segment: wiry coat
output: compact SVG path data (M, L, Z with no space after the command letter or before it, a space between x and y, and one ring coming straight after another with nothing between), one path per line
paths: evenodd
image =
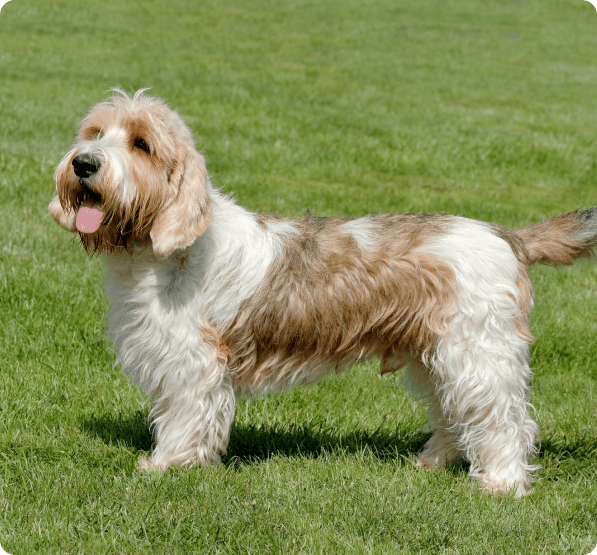
M405 381L429 402L429 418L437 430L417 459L421 466L442 466L462 455L471 462L471 473L491 492L514 490L521 496L529 490L533 468L528 462L538 430L528 412L529 344L527 317L532 305L532 288L526 271L535 261L567 265L580 256L588 256L597 240L596 209L574 212L516 232L498 226L448 215L391 214L353 219L318 218L308 214L297 220L251 213L211 186L202 155L196 151L191 133L180 116L161 101L139 92L132 98L117 90L115 96L93 108L83 121L79 136L56 170L57 197L49 204L52 215L67 230L80 233L85 249L105 253L108 270L108 292L112 304L109 331L118 352L117 362L155 400L151 415L157 443L150 459L141 461L142 468L217 463L227 446L237 393L255 393L310 382L373 356L381 357L382 373L407 366Z

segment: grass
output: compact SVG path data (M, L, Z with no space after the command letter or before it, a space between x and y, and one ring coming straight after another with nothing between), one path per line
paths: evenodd
M566 269L533 268L537 305L532 317L533 402L542 437L535 493L522 500L484 495L468 478L466 465L426 473L414 466L412 456L425 442L424 413L400 389L399 376L381 377L375 361L354 368L337 379L278 395L240 401L228 453L222 467L141 475L135 460L151 449L147 400L113 365L114 356L105 338L102 260L87 258L75 242L49 218L46 207L53 193L53 172L86 110L117 84L130 90L149 86L185 116L206 156L214 182L254 210L297 216L307 211L334 216L405 210L456 213L517 228L549 215L597 203L597 70L595 65L597 13L583 0L387 0L306 2L262 0L105 2L12 0L1 10L0 180L0 543L10 553L278 553L587 554L597 545L597 373L593 361L597 346L597 267L585 262Z

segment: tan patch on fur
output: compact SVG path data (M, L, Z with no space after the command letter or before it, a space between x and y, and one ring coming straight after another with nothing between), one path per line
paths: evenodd
M232 357L232 354L229 348L226 344L223 339L222 333L214 326L212 324L204 323L202 327L201 338L203 342L209 346L213 357L211 362L217 364L222 367L225 367L229 362Z
M224 333L225 341L232 351L231 365L235 385L252 389L264 384L286 384L295 380L300 372L307 372L299 381L308 381L308 374L316 368L341 369L354 362L374 354L391 356L398 352L405 352L416 358L425 359L430 355L437 338L448 333L448 322L455 293L454 277L450 268L438 258L417 252L417 248L446 229L449 217L414 214L392 214L377 217L371 221L372 231L378 242L377 248L361 250L354 239L342 230L345 219L317 218L308 214L296 222L300 234L286 237L286 250L273 265L257 293L243 304L236 319Z
M290 220L281 216L271 214L259 213L255 213L255 216L260 226L265 228L268 222L286 222Z
M515 283L518 290L518 304L520 311L515 320L517 334L523 339L531 343L534 339L531 333L528 324L528 316L533 307L534 303L533 296L534 296L532 283L528 275L527 269L521 266L519 275Z
M518 232L505 228L497 224L488 224L493 230L496 235L508 243L509 246L520 262L528 266L529 264L529 253L523 239Z
M177 186L177 193L175 197L156 217L152 227L151 234L154 252L159 257L168 255L176 249L188 247L194 242L196 238L204 233L212 221L212 212L211 205L207 192L207 171L201 155L195 151L194 145L183 145L178 146L177 154L169 182Z
M515 284L518 290L518 297L516 300L520 311L516 318L516 322L517 334L524 340L531 342L533 338L528 326L528 316L533 306L533 289L531 281L528 275L528 267L532 264L531 257L523 239L517 232L504 228L496 224L490 224L496 234L508 243L513 252L520 262L519 269L519 275L516 280Z
M74 211L70 210L64 210L61 205L60 200L58 195L56 195L49 204L48 208L56 222L62 227L67 230L73 232L77 232L76 223L76 215Z

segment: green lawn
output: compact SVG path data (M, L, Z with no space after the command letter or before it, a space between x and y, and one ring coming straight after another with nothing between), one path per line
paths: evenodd
M521 500L484 494L468 478L466 465L426 472L414 466L413 457L428 437L423 411L405 395L396 376L381 376L375 360L309 388L239 402L228 454L221 467L140 474L135 460L151 449L147 400L113 364L114 355L104 337L106 304L101 258L88 258L73 238L55 224L45 209L53 194L53 172L86 110L112 87L150 87L184 115L207 159L214 182L253 210L297 216L307 211L335 216L394 211L441 211L521 227L549 215L597 204L597 12L584 0L333 0L323 2L258 0L156 1L11 0L0 13L0 544L12 555L39 553L249 553L587 554L597 545L597 266L587 262L565 269L533 268L537 305L532 317L533 402L542 435L534 493Z

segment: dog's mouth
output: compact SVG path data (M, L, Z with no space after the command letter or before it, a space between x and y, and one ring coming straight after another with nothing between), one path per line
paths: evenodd
M77 199L79 206L76 218L76 226L78 231L82 233L95 233L101 224L104 214L102 209L103 205L101 195L95 191L91 190L82 179L80 183L82 190Z

